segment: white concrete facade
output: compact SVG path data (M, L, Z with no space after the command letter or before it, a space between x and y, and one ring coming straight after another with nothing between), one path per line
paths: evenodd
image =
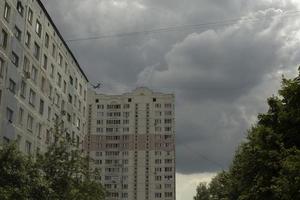
M66 137L73 138L76 143L80 146L84 138L86 131L86 111L87 89L88 80L79 65L74 56L68 47L40 0L0 0L0 131L1 143L13 140L17 140L22 151L29 154L33 154L38 151L44 151L46 146L53 141L53 132L51 129L56 118L58 118L63 121Z
M109 193L107 200L175 200L175 130L175 118L174 95L154 92L146 88L138 88L132 92L120 95L112 95L98 94L90 91L88 94L88 129L87 134L88 138L85 147L92 159L91 168L100 170L101 177L96 177L105 187Z

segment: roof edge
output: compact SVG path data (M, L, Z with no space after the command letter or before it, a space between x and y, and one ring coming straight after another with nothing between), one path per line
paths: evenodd
M80 66L80 65L73 53L62 36L60 32L55 24L52 19L41 0L37 0L38 3L48 18L49 21L57 33L57 34L61 40L72 57L77 65L80 71L83 75L87 82L89 82L89 80L85 73Z

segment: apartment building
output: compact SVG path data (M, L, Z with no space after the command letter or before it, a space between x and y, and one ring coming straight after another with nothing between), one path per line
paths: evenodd
M88 80L83 71L50 17L40 0L0 0L0 131L1 143L5 143L13 140L17 140L22 151L29 154L33 154L38 151L44 151L47 146L53 139L53 124L55 119L59 119L59 124L63 129L62 134L74 140L78 146L82 146L86 128L86 111L87 89Z
M105 187L109 193L107 200L154 200L158 199L169 200L175 200L175 124L174 95L154 92L146 88L138 88L132 92L119 95L113 95L97 94L91 91L88 92L88 133L85 147L91 158L91 168L96 169L100 172L100 176L96 176L95 179L99 180Z

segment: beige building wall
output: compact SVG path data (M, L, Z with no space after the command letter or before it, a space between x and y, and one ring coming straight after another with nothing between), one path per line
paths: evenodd
M132 92L120 95L111 95L97 94L89 90L88 99L88 138L86 148L92 158L92 162L91 167L100 171L101 176L96 178L102 183L109 192L108 200L153 200L157 199L170 200L175 200L175 122L174 95L154 92L146 88L138 88Z
M64 127L64 132L65 136L73 138L76 143L81 146L86 130L86 110L87 88L88 80L78 63L54 24L40 0L0 0L0 131L1 143L17 139L21 150L29 154L33 154L37 151L44 151L46 146L53 141L53 132L51 128L55 119L59 118Z

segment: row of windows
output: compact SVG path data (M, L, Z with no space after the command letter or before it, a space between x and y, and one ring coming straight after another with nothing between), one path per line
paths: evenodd
M165 197L168 198L173 197L173 193L171 192L165 192ZM155 198L162 198L162 196L163 198L162 193L155 193Z
M27 155L31 155L32 153L32 143L30 141L26 140L25 142L25 146L24 151ZM8 144L10 143L10 139L9 139L5 137L3 137L3 144ZM17 138L17 143L20 148L21 143L21 139L22 139L20 135L18 135ZM39 149L39 147L37 150L38 153Z
M130 112L122 112L124 113L118 112L106 112L108 113L98 111L97 113L97 117L104 117L106 113L107 118L108 117L121 117L121 113L123 117L128 118L130 116ZM160 111L155 111L155 116L158 117L162 116L162 112ZM164 114L166 116L172 116L172 111L165 111ZM138 112L136 112L134 116L138 118ZM149 111L146 111L147 115L148 118L149 116Z
M105 155L116 154L120 155L121 154L123 156L128 156L129 154L129 152L127 151L121 151L123 152L117 151L111 151L114 153L101 152L95 152L95 156L97 157L101 156L105 153ZM128 159L127 162L128 164Z
M106 105L106 108L109 109L120 109L121 107L121 105L112 105L108 104L110 105ZM164 108L168 108L168 109L172 108L172 104L168 103L166 103L165 105L164 103ZM97 105L97 109L103 109L105 108L105 105L99 104ZM155 108L162 108L162 104L158 103L156 103L155 106ZM130 108L130 104L124 104L123 107L124 109L128 109ZM148 106L150 105L148 104L147 104Z
M31 88L29 88L29 93L28 102L31 107L34 108L38 105L39 105L38 111L42 116L44 113L45 102L41 97L39 103L40 104L37 104L36 100L37 98L36 92ZM26 82L22 80L21 82L20 89L20 94L21 98L25 99L27 95L27 86ZM8 88L13 94L16 94L16 83L11 79L9 79L9 83ZM76 120L76 115L74 112L73 116L73 120L75 124L76 123L78 128L80 128L80 120L78 117L76 122L75 118ZM51 107L48 107L48 120L52 119L51 118ZM58 105L60 97L57 93L56 98L56 103L54 104ZM64 108L65 104L63 100L61 106L63 107L60 109L64 110ZM71 117L69 113L68 116L68 121L71 121ZM83 109L85 114L85 106Z
M36 42L32 42L34 43L33 54L36 59L39 60L41 56L41 49L40 45ZM2 47L6 48L7 44L8 36L7 32L3 29L2 28L1 45ZM8 21L9 21L11 9L7 2L6 4L5 2L4 14L4 18ZM21 41L22 33L20 29L16 26L15 26L13 31L16 38L20 41ZM27 31L25 35L25 43L27 47L30 47L31 43L31 33ZM19 56L14 52L12 52L11 58L13 63L17 66L19 65ZM38 19L36 21L36 29L35 27L36 32L41 38L42 26ZM75 80L75 87L77 90L79 86L79 93L82 97L83 93L83 88L82 84L78 83L79 82L77 78ZM32 24L33 16L33 12L29 6L28 11L28 21L31 25ZM42 65L45 70L47 70L48 60L48 58L46 54L44 56L43 65ZM49 35L47 32L45 35L45 47L48 48L49 46ZM63 57L61 53L58 53L58 63L61 67L63 62ZM52 56L55 57L56 53L56 48L53 42L52 51ZM51 75L54 76L54 66L55 65L51 64ZM73 78L71 75L69 81L72 86L73 84ZM23 7L21 3L19 1L18 4L18 8ZM67 62L65 62L65 71L67 74ZM60 86L59 81L61 76L58 72L58 83ZM86 92L84 89L84 98L86 101Z
M123 132L130 132L130 128L128 127L119 128L115 128L109 127L110 128L97 127L96 130L97 133L101 133L108 132L106 133L121 132L119 131L123 130ZM165 132L170 132L172 131L172 127L163 127ZM155 127L155 132L162 132L162 127Z

